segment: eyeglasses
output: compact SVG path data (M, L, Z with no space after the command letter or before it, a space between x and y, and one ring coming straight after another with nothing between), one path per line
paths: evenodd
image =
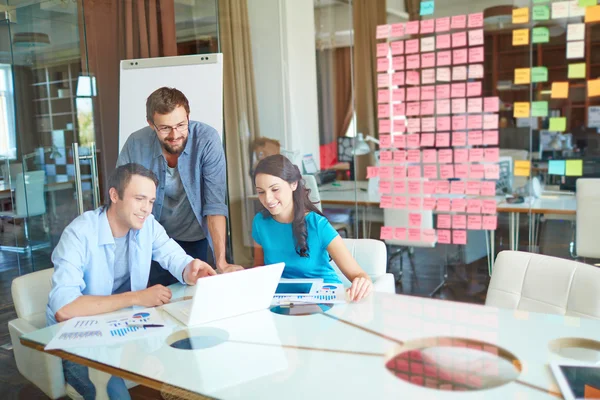
M183 132L187 131L189 125L189 121L186 121L174 126L157 126L153 121L153 124L158 132L161 134L165 135L169 134L172 130L174 130L179 133L183 133Z

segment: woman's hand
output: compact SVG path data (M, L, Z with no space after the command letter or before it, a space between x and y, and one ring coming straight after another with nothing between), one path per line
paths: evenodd
M357 302L369 295L372 289L373 285L370 279L362 277L356 277L352 282L352 286L346 290L351 301Z

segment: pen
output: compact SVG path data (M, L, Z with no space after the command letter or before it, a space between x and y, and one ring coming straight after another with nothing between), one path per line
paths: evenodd
M149 328L160 327L164 327L164 325L158 324L152 324L134 325L133 324L128 326L132 327Z

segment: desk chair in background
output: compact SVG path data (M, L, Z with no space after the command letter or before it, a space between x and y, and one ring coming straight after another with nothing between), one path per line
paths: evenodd
M575 241L576 253L575 257L583 257L600 258L600 248L597 236L598 228L600 225L600 179L584 178L579 178L576 183L576 199L577 203L576 224L576 236Z
M343 211L337 211L331 210L323 211L319 190L316 179L313 175L302 175L302 179L304 180L306 189L310 189L309 198L320 211L322 211L336 231L341 234L343 233L342 237L348 238L352 237L351 220L349 212Z

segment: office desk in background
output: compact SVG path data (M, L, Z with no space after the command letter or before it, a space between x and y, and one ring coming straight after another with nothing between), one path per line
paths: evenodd
M75 182L72 177L66 177L46 176L45 191L50 194L50 208L53 216L56 214L56 203L55 192L58 191L72 189L74 188ZM7 181L3 180L0 180L0 200L9 199L14 195L12 193L15 189L14 181L10 188Z
M280 399L331 398L358 399L367 398L388 399L401 397L413 399L555 399L561 397L548 364L555 360L570 361L551 351L550 345L555 339L569 338L598 339L600 321L501 309L470 304L391 294L375 293L359 303L337 305L325 313L305 316L278 315L266 310L214 322L187 329L161 310L163 317L175 324L170 332L132 340L121 345L51 351L50 353L170 394L180 394L184 391L222 399L238 399L251 397L259 399ZM452 378L447 384L465 387L460 382L489 367L485 360L497 360L498 355L508 357L508 363L524 367L515 381L483 391L459 392L426 388L398 379L386 366L392 355L421 346L439 346L427 356L447 363L432 370L413 358L410 368L404 373L414 380L426 382L433 377L442 380L441 371L451 372ZM169 337L182 338L187 334L198 336L220 333L225 341L211 348L192 350L174 349L167 344ZM60 327L53 326L22 336L21 341L25 346L41 351ZM195 288L173 285L173 299L182 298ZM107 382L106 374L100 380L94 372L94 380ZM597 352L592 352L585 357L600 358ZM359 378L363 384L351 383Z

